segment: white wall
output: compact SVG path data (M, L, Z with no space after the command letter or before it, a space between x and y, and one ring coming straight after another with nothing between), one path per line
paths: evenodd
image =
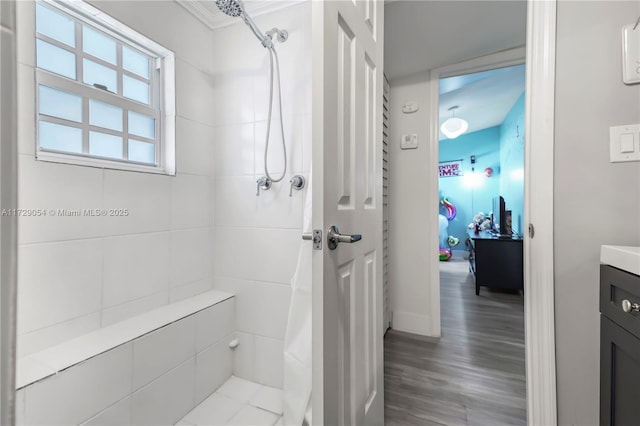
M439 200L429 200L427 183L431 175L427 166L431 161L429 157L430 73L426 73L391 82L390 97L390 125L391 129L390 148L389 205L389 257L390 305L393 317L393 329L427 335L433 334L429 316L431 301L431 291L429 285L429 264L426 254L432 241L437 241L428 222L427 213L431 210L435 215ZM411 150L400 150L401 134L418 133L418 148ZM403 114L400 107L409 101L416 101L420 109L416 114Z
M236 375L266 385L282 387L283 367L283 343L291 294L290 282L295 270L301 238L303 202L307 189L296 191L289 198L289 179L297 173L309 178L311 145L311 2L305 2L284 10L257 17L255 21L265 31L275 26L289 31L289 39L284 43L275 43L281 65L284 126L289 163L285 179L256 197L256 180L264 175L263 157L269 90L269 55L242 21L229 18L232 25L214 32L214 97L221 101L215 102L212 117L215 126L214 219L214 287L237 295L236 323L240 344L236 352ZM282 170L281 141L276 109L274 109L269 165L272 176L278 177Z
M43 162L34 160L35 145L34 2L18 2L18 79L19 207L55 209L128 208L131 215L123 218L67 217L21 218L19 222L19 278L18 313L19 355L24 355L159 306L208 290L212 285L212 181L211 177L214 103L212 79L213 61L211 50L201 48L211 44L211 31L176 3L164 1L125 2L99 1L92 4L176 53L177 131L176 140L177 176L154 175Z
M622 83L621 56L621 29L623 25L633 24L640 14L640 1L615 2L611 1L576 2L562 1L558 3L557 24L555 146L554 181L554 245L558 423L580 425L599 424L599 313L598 296L599 274L599 248L603 244L640 246L640 162L611 164L609 160L609 126L640 123L640 85L627 86Z

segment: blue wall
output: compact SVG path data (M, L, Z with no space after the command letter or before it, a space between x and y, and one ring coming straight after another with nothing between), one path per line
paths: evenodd
M487 214L492 211L492 199L500 194L504 197L507 210L512 210L512 229L519 234L523 234L524 156L524 92L516 102L501 125L464 135L454 139L441 140L439 144L439 162L463 159L463 176L439 178L440 197L445 196L456 207L457 217L449 223L448 234L460 238L460 245L454 249L464 250L464 242L467 237L467 228L474 215L481 211ZM476 155L475 172L471 170L470 155ZM484 170L488 167L493 168L493 175L489 178L484 175ZM440 214L446 215L446 210L440 205ZM475 173L475 179L471 177Z
M500 127L500 163L501 167L500 182L500 195L504 196L506 209L512 211L512 229L522 236L524 227L523 225L524 219L523 215L524 175L524 92L513 106Z
M441 140L439 144L439 161L463 160L463 176L455 177L444 177L439 179L440 198L444 196L456 207L457 214L455 219L449 223L448 234L460 238L460 244L453 249L464 250L464 243L467 237L467 228L476 213L481 211L487 214L492 210L492 199L500 193L500 126L494 127L463 135L455 139L449 139ZM472 166L470 162L470 155L476 156L475 172L472 172ZM493 169L493 175L489 178L482 173L489 167ZM446 216L446 210L440 204L440 213Z

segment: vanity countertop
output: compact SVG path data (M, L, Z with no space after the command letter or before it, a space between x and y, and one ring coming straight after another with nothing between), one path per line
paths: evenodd
M600 259L601 263L609 265L636 275L640 275L640 247L625 246L602 245L601 250Z

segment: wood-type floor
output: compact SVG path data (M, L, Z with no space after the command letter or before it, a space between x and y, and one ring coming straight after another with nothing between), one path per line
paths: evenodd
M425 337L389 330L385 338L385 421L387 426L400 425L526 425L526 402L523 295L519 292L508 292L481 287L479 296L475 295L474 281L465 260L452 260L440 263L442 335L439 339Z

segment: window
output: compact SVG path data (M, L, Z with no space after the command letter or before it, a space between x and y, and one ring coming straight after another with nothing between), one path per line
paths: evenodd
M35 25L37 97L37 155L38 159L109 168L175 174L175 133L174 54L84 2L58 2L43 0L36 3Z

